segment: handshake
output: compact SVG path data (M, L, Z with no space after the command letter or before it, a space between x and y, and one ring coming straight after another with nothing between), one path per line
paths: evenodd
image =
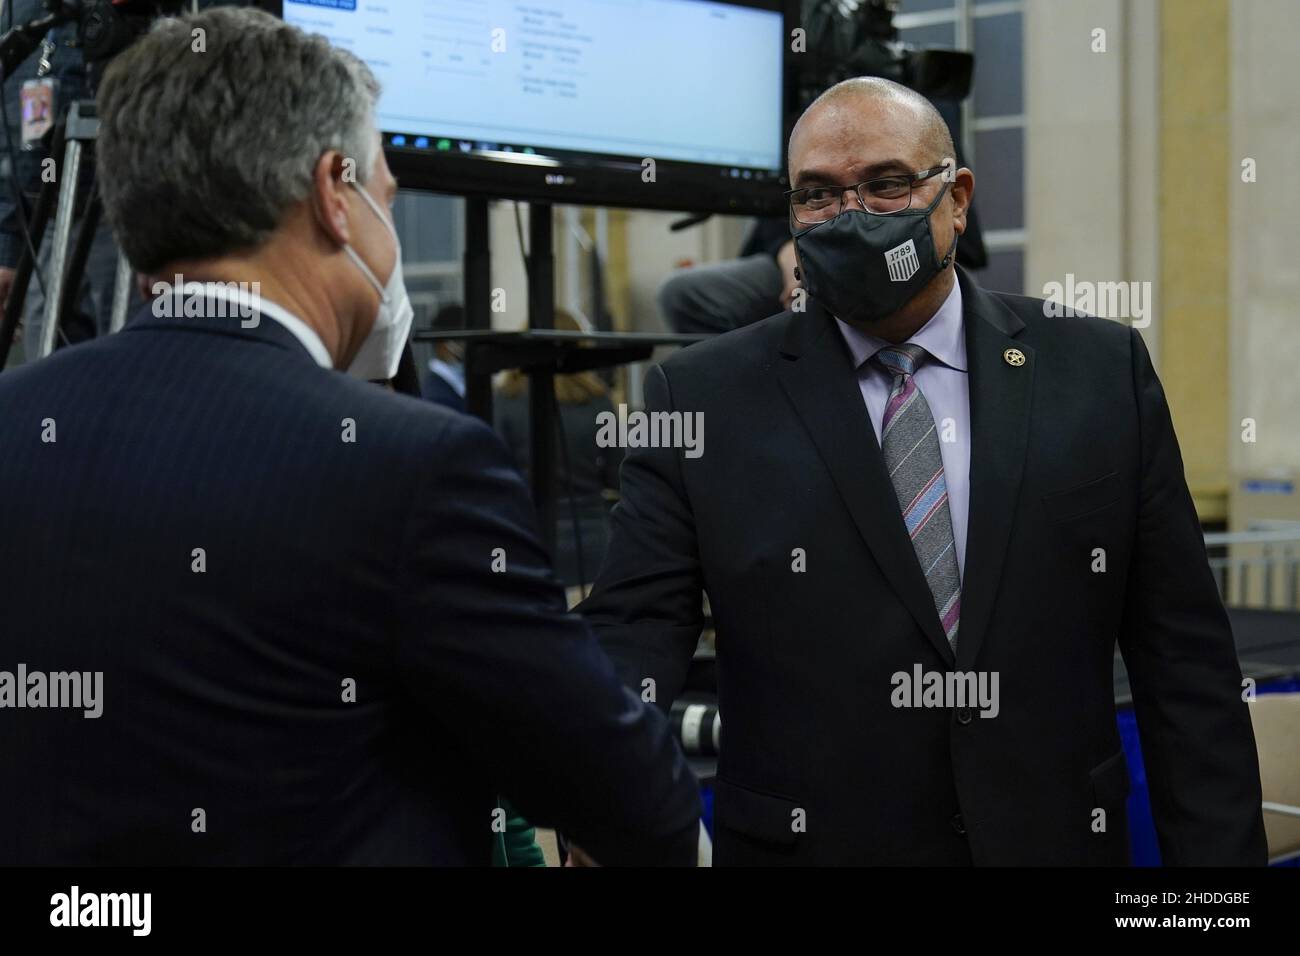
M564 867L598 867L602 865L574 843L565 841L557 833L557 842L565 848L566 852L563 863ZM711 866L712 860L712 845L707 833L702 824L699 828L697 866Z

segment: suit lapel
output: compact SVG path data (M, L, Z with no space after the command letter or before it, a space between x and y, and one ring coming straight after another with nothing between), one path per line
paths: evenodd
M793 315L777 364L777 378L817 448L855 524L888 581L936 649L949 663L954 658L942 631L933 600L904 525L895 490L889 478L849 354L832 317L810 299L807 313Z
M960 269L956 270L963 297L963 315L967 348L971 427L971 453L968 533L962 587L962 605L957 644L957 669L971 670L983 641L1001 577L1024 468L1036 363L1033 349L1015 338L1026 326L1004 304L971 282ZM1014 347L1025 357L1022 365L1011 365L1003 354Z
M1025 324L997 300L956 270L962 293L972 431L968 530L962 589L962 605L956 661L941 628L930 592L908 536L848 351L831 316L810 299L807 313L793 315L777 364L778 381L807 429L857 527L884 574L927 638L950 665L969 670L982 644L1002 572L1024 466L1035 365L1034 350L1016 339ZM1014 347L1026 357L1023 365L1009 365L1003 354Z

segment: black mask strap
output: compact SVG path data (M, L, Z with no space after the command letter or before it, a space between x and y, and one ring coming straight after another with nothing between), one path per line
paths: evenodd
M954 238L947 253L939 265L939 270L941 271L947 268L950 263L954 260L958 238L958 234L954 230Z

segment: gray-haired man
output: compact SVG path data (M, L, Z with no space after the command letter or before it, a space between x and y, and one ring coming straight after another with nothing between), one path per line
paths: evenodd
M597 862L693 863L699 799L665 721L621 686L581 620L569 613L535 536L528 498L503 446L480 422L361 382L391 374L409 322L389 204L395 189L373 125L375 82L359 60L264 14L224 8L160 25L110 66L101 89L100 177L107 216L133 266L153 278L158 297L120 334L75 347L1 377L0 594L11 615L0 637L0 661L24 662L28 670L102 673L102 716L44 709L26 692L23 720L0 720L0 778L22 784L0 788L0 860L23 863L486 863L502 815L493 796L504 792L534 824L560 827Z

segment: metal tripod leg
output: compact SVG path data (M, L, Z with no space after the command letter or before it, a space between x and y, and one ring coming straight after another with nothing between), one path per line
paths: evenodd
M98 119L94 112L94 104L77 101L70 105L65 132L66 144L63 164L59 170L60 184L55 221L55 229L51 238L50 257L39 352L41 358L53 353L67 295L76 294L75 282L70 284L66 268L85 142L93 142L97 135Z
M34 252L40 248L57 196L57 187L55 183L43 180L35 206L29 213L26 234L31 243L24 243L17 264L12 288L4 310L4 317L0 325L0 371L5 367L13 344L14 333L21 320L30 282L34 275L39 282L44 278L36 272L38 265ZM63 150L65 121L61 118L53 131L51 151L57 154ZM23 213L23 199L15 183L14 202L21 221Z
M119 251L117 265L110 324L110 333L119 331L124 327L133 278L133 271L124 253Z
M54 350L63 303L67 252L70 243L73 215L82 150L81 142L69 139L66 145L64 162L61 171L61 181L55 219L55 228L51 238L49 267L46 271L47 278L39 352L39 357L47 357Z

